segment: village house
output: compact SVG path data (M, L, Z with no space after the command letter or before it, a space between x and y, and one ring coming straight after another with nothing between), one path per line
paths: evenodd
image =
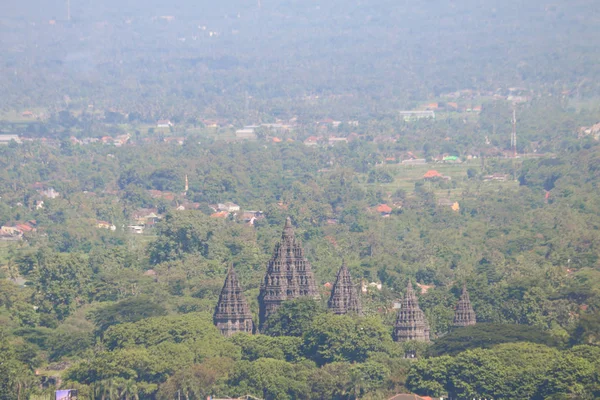
M579 128L579 131L578 138L582 138L586 136L592 136L595 140L599 140L600 138L600 122L588 127L583 127Z
M246 128L236 130L235 133L236 138L239 139L249 140L253 140L257 139L257 136L255 132L255 127L244 127Z
M368 283L364 278L361 282L361 291L362 293L366 293L370 290L374 290L381 291L382 289L382 283L372 282Z
M22 142L18 135L10 134L0 134L0 145L8 145L12 141L14 140L17 144L21 144Z
M174 144L183 145L185 140L185 138L181 137L167 137L163 139L164 142L168 144Z
M347 138L339 137L332 137L328 138L328 144L331 146L333 146L340 143L348 143L348 139Z
M461 163L461 161L458 156L455 156L451 155L449 156L444 156L441 160L445 163Z
M173 126L173 124L170 120L164 119L162 119L157 121L157 128L169 128Z
M20 222L16 223L11 226L4 226L0 227L0 240L8 241L21 240L23 236L23 234L28 233L36 232L37 230L35 226L37 224L35 220L31 220L24 223Z
M427 396L419 396L415 394L397 394L387 400L435 400L431 397ZM444 400L442 399L440 398L440 400Z
M407 160L402 160L401 163L403 165L409 166L414 165L423 165L427 164L426 159L405 159Z
M157 215L158 211L156 208L142 208L133 212L131 217L133 221L135 221L137 225L146 226L153 225L159 221L161 217Z
M437 180L445 180L450 181L451 177L449 176L445 176L439 173L438 171L434 170L429 170L423 175L423 179L428 180L436 181Z
M120 135L113 139L113 145L119 147L125 144L129 141L130 137L129 133L124 135Z
M240 211L240 206L234 203L230 202L227 202L223 203L219 203L217 206L218 211L235 212Z
M265 218L264 213L261 211L244 211L241 216L241 220L249 225L254 225L255 220L260 220Z
M187 210L197 210L200 208L201 204L197 202L191 202L185 201L178 205L178 206L176 209L180 211Z
M175 194L171 192L151 189L147 191L149 192L148 193L152 198L157 199L162 199L168 201L173 201L175 198Z
M485 181L507 181L509 176L507 175L509 174L495 173L493 174L484 176L483 179Z
M386 204L380 204L380 205L376 207L376 211L382 216L385 217L389 217L392 212L392 208Z
M415 110L411 111L400 111L400 117L402 117L406 122L413 121L421 119L435 119L435 112L432 110Z
M212 214L211 215L212 218L226 218L229 216L229 212L225 211L220 211Z
M138 234L142 234L144 230L144 226L140 225L130 225L126 227L128 228L129 232Z
M116 226L115 225L110 223L110 222L98 220L97 219L96 224L97 228L111 230L111 231L115 231L116 230Z
M317 146L319 141L322 138L314 136L310 136L302 143L307 146Z
M429 170L423 175L423 179L430 179L443 178L443 174L442 176L438 171L434 170Z
M60 193L56 191L55 190L55 189L51 187L46 189L40 190L38 192L39 194L47 198L54 199L60 196Z
M326 118L326 119L319 121L317 121L317 126L320 127L328 127L337 128L341 123L341 121L337 121L330 118Z
M1 227L0 228L0 240L3 241L12 241L21 240L23 236L23 232L17 228L16 227L8 226L3 226Z

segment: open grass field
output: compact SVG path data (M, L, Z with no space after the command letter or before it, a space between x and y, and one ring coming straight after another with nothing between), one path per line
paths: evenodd
M415 184L423 179L424 174L430 170L434 170L443 175L451 178L447 183L448 188L439 188L440 185L425 183L426 187L433 190L436 197L454 199L463 193L465 188L472 183L466 180L469 167L475 170L477 174L481 174L481 165L478 159L459 164L429 163L425 165L407 166L399 164L385 165L379 167L386 170L395 179L389 183L366 183L366 176L364 176L364 188L379 188L391 197L399 189L404 190L408 196L414 196ZM516 188L518 183L511 181L505 182L479 182L484 186L492 188L502 187L509 188Z

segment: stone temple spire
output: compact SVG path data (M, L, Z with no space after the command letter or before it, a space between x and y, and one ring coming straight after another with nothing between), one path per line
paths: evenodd
M302 297L311 297L317 299L319 297L311 265L305 257L300 241L296 239L290 218L288 217L284 227L280 242L276 244L272 257L267 266L267 270L261 285L259 297L259 303L260 309L259 313L260 325L262 327L267 318L285 301Z
M466 285L463 285L462 294L456 307L454 319L453 326L458 327L462 327L476 324L476 315L472 307Z
M214 323L224 336L230 336L238 332L252 333L254 326L249 307L242 292L235 270L230 266L224 285L220 294L219 300L214 313L213 318Z
M417 299L410 281L409 281L405 297L402 299L401 306L398 312L396 322L394 328L394 341L401 342L412 340L421 341L430 341L430 328L423 312L419 307Z
M330 298L328 302L328 307L333 313L338 314L354 313L359 314L361 313L361 305L355 287L353 286L350 273L344 261L337 274L336 280L333 286Z

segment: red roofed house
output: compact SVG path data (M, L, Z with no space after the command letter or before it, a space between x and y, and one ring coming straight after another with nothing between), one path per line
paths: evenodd
M380 213L383 216L389 216L391 213L392 212L392 208L386 204L379 204L381 205L377 206L376 211Z
M20 224L16 224L15 227L16 228L20 231L24 233L29 232L35 231L35 228L34 228L28 224L24 223L18 223Z
M211 217L216 218L227 218L229 214L229 212L225 211L221 211L219 212L218 212L211 214Z
M444 178L443 177L438 171L434 170L429 170L424 174L423 179Z
M389 400L434 400L430 397L426 396L425 397L416 395L414 394L398 394L388 399Z

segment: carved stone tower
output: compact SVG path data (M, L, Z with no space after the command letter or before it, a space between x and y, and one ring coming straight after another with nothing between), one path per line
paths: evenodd
M476 324L476 315L471 305L469 295L465 285L463 285L462 294L456 307L454 319L453 326L458 327L462 327Z
M238 332L252 333L254 326L248 304L245 299L233 266L231 266L228 271L213 317L214 323L224 336L230 336Z
M345 263L343 263L337 274L336 280L333 286L330 298L328 302L328 308L332 310L333 313L338 314L354 313L359 314L361 313L361 305L355 287L353 286L350 273Z
M259 319L261 328L266 320L284 301L304 297L310 297L318 299L319 295L317 290L311 265L305 257L300 241L296 239L289 216L285 224L280 242L276 244L273 255L267 266L267 270L261 285L259 297Z
M412 340L421 341L430 341L430 328L423 312L420 308L415 294L412 285L409 281L405 297L402 300L400 309L398 311L396 322L394 328L394 341L401 342Z

